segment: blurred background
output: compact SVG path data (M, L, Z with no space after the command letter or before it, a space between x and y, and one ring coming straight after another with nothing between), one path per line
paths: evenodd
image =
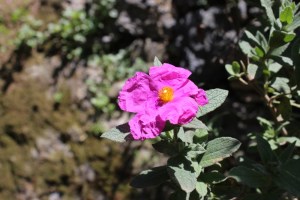
M83 0L0 0L0 175L0 199L40 200L81 199L99 200L110 199L114 200L133 199L166 199L170 190L167 186L142 190L133 189L128 184L132 176L147 167L157 166L164 163L166 159L153 151L149 141L118 144L100 138L101 133L110 128L128 121L131 116L127 113L120 111L116 103L118 93L126 79L138 71L148 71L156 55L161 61L187 68L193 72L191 79L204 89L222 88L229 90L229 96L224 106L203 119L215 135L231 135L245 142L246 134L259 128L256 116L269 115L261 101L253 91L229 80L224 65L242 57L237 44L245 28L254 27L262 30L263 25L254 20L254 17L265 17L258 1L230 0Z

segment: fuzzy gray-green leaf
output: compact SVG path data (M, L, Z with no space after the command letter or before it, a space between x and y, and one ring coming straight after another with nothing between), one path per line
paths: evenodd
M272 83L271 82L271 87L275 89L276 91L281 92L287 94L291 92L291 91L290 87L288 83L289 83L289 79L282 77L276 77Z
M300 13L299 13L295 15L294 18L293 22L287 26L287 30L292 31L293 31L299 27L300 27Z
M298 147L300 147L300 139L298 137L292 136L281 136L283 137L279 137L277 140L277 142L283 145L283 144L288 143L294 143L295 141L295 146Z
M207 90L206 92L208 99L208 104L207 104L199 109L197 115L197 117L200 117L214 110L220 106L225 100L228 95L228 91L227 90L219 89L210 89L212 90Z
M203 182L197 182L196 186L196 190L199 195L201 196L199 197L204 197L206 196L208 191L207 184L206 184Z
M126 122L126 124L123 124L111 129L106 132L104 132L101 136L102 138L106 138L116 142L125 142L132 139L128 136L130 136L130 131L129 126Z
M195 172L193 168L192 166L191 168L192 163L183 157L177 156L178 157L173 157L168 160L168 172L172 180L176 183L177 183L180 188L184 191L188 193L192 192L196 187L196 185L197 181Z
M243 40L239 42L239 46L243 53L247 55L248 57L252 57L253 55L252 51L252 47L249 42L245 41L243 41Z
M236 74L233 69L233 66L230 64L226 64L225 67L226 70L229 74L234 76Z
M162 64L160 60L155 56L154 61L153 65L154 63L154 66L161 66Z
M270 19L271 24L276 21L275 18L272 8L273 2L272 0L259 0L261 1L261 5L266 9L266 13L268 17L269 21Z
M223 160L225 158L230 156L236 151L237 151L240 146L240 142L237 140L233 138L229 137L220 137L208 142L207 146L207 150L204 154L200 162L200 165L203 167L207 167L212 165L218 162Z
M251 80L255 78L258 78L259 75L258 70L258 66L254 64L252 64L250 63L247 67L247 71L248 75ZM260 74L261 76L261 73Z
M208 130L207 126L201 121L199 119L195 118L193 120L187 124L184 124L183 126L184 128L195 129L203 129Z

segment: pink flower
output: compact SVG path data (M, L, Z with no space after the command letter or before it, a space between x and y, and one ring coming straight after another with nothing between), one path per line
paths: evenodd
M172 124L178 124L180 125L188 123L195 117L199 106L205 106L208 102L205 91L199 88L191 81L187 78L192 74L188 70L165 63L159 67L151 67L148 76L146 73L138 72L131 78L127 80L118 97L120 108L125 111L137 113L129 122L131 133L134 139L139 140L150 138L154 138L160 134L164 128L166 121L168 121Z

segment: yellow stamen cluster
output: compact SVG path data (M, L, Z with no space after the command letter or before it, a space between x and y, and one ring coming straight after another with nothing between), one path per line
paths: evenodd
M162 88L161 88L158 93L159 99L164 103L166 103L172 100L173 100L174 96L174 92L173 88L169 87L170 86L166 86Z

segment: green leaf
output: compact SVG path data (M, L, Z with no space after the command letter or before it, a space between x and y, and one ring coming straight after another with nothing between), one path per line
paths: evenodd
M170 179L168 175L167 168L166 166L159 166L161 167L156 167L148 170L142 171L140 174L133 178L133 179L130 184L132 187L139 188L143 188L148 187L157 186L169 180Z
M270 47L272 51L274 49L280 47L286 44L287 43L291 42L295 37L296 36L295 33L291 32L280 31L278 30L274 30L271 35L270 42Z
M293 22L286 27L288 29L286 30L293 31L299 27L300 27L300 13L298 13L298 14L294 16L294 18Z
M263 174L257 171L244 166L239 166L231 169L228 174L228 177L235 179L238 182L253 188L262 187L266 186L267 181L268 183L268 178Z
M268 43L264 35L259 31L256 32L256 37L258 40L260 44L263 48L263 49L265 53L268 48Z
M207 195L208 191L207 184L206 184L202 182L197 182L196 186L196 190L197 192L200 196L201 197L205 197Z
M260 0L262 6L266 9L266 13L268 17L268 18L272 25L276 20L272 9L273 1L271 0Z
M185 132L183 128L184 127L180 127L179 131L178 132L177 136L180 140L184 142L191 143L193 142L194 132L195 131L187 131Z
M280 169L287 171L287 172L296 177L300 178L300 159L291 159L289 160L280 167Z
M254 64L250 63L247 67L247 72L250 79L251 80L257 78L259 78L261 75L262 74L260 70L258 70L258 66Z
M250 52L252 56L249 57L252 57L256 55L259 57L263 57L265 55L264 48L265 50L264 45L266 45L262 43L258 40L263 38L260 38L260 35L259 38L257 38L250 32L246 30L245 29L245 33L246 39L249 43L250 44L248 45L256 47L254 49L251 47L251 48Z
M286 42L287 43L292 41L296 36L296 34L294 33L286 33L283 39L285 43Z
M193 142L197 144L198 143L200 144L206 142L208 138L208 131L203 129L197 129L199 130L195 130L193 140Z
M246 30L245 31L245 35L248 39L251 45L252 44L253 46L257 46L261 47L261 45L257 38L250 32Z
M226 180L228 178L226 177L221 173L217 171L213 171L211 172L206 172L201 174L199 178L202 181L209 184L215 184L220 183Z
M258 47L254 47L256 48L254 49L256 53L257 56L261 58L263 58L265 54L263 50L260 48Z
M162 64L160 60L155 56L154 61L153 65L154 63L154 66L162 66Z
M231 75L233 76L237 73L235 73L232 65L230 64L226 64L225 67L226 71Z
M279 98L280 104L276 106L278 110L278 114L279 112L284 120L288 120L291 116L292 112L292 108L289 97L283 96Z
M270 56L271 59L280 64L284 66L293 66L293 60L288 57L280 56Z
M259 150L259 154L261 158L261 159L265 164L270 163L276 162L276 156L272 150L269 143L264 139L261 136L257 135L256 137L258 152Z
M282 136L284 137L280 137L277 139L277 143L278 142L282 145L286 143L294 143L295 141L295 146L298 147L300 147L300 139L297 137L292 136L286 137Z
M289 79L282 77L276 77L273 81L270 86L276 90L277 91L285 94L289 94L291 91L290 87L288 83L289 83Z
M291 123L288 121L287 121L282 123L276 128L275 132L276 130L276 133L278 133L285 127Z
M223 159L228 157L232 155L231 154L238 150L238 149L240 146L240 142L237 140L233 138L229 137L220 137L208 142L206 147L207 151L204 154L200 162L200 165L203 167L207 167L212 165L218 162L223 160Z
M284 170L280 170L278 174L276 174L273 178L274 181L278 187L283 189L296 196L300 196L300 182L299 177L296 177L291 174L288 172Z
M276 73L280 71L280 70L283 66L280 64L276 62L269 64L268 67L271 72Z
M293 153L295 149L295 144L296 142L289 144L281 153L278 158L279 158L279 159L281 163L285 163L290 159L291 159Z
M160 140L162 141L157 142L153 144L152 143L153 148L159 152L170 156L174 155L178 153L178 150L176 145L165 140Z
M233 61L232 64L233 70L235 73L236 74L240 73L240 68L241 68L240 64L236 61Z
M283 54L289 46L290 44L288 43L282 46L276 47L274 47L270 48L269 54L272 55L279 56Z
M263 164L258 163L255 161L251 159L246 157L247 156L243 156L238 158L242 159L239 164L241 166L243 166L249 168L255 171L264 175L265 176L269 176L269 173Z
M238 75L241 71L241 67L239 63L235 61L234 60L230 66L229 64L225 65L226 72L227 71L230 75L234 76Z
M173 157L168 160L168 172L172 180L184 191L188 193L192 192L196 187L197 179L193 168L190 166L193 164L184 158L179 156L175 157Z
M190 123L182 125L182 127L190 129L203 129L208 130L207 126L201 121L195 117Z
M101 135L102 138L106 138L116 142L125 142L133 139L130 136L130 129L128 123L126 123L121 125L120 125L105 132Z
M199 109L197 115L197 117L199 117L203 116L208 113L214 110L220 106L225 100L228 95L228 91L227 90L219 89L210 89L212 90L207 90L206 92L208 99L208 104L207 104Z
M286 22L287 24L291 24L293 21L293 12L292 8L288 6L289 7L285 7L284 10L281 11L280 14L279 18L281 22Z
M195 176L198 177L201 173L203 168L201 167L197 161L192 161L192 165L191 165L193 168L195 172Z
M239 46L243 53L247 55L248 57L252 57L253 55L252 51L252 47L249 42L245 41L240 41L239 44Z
M190 144L186 149L187 153L186 151L187 158L191 160L206 152L206 149L200 144Z
M261 117L257 117L257 121L258 120L260 125L267 128L272 128L273 127L273 123L270 121L266 119Z

